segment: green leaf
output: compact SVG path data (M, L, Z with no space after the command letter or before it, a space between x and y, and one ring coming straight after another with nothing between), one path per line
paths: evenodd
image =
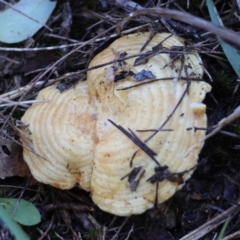
M6 43L15 43L20 42L28 38L33 36L47 21L49 17L54 9L56 5L56 1L44 0L20 0L19 2L13 5L13 9L9 8L2 12L0 12L0 41ZM15 9L21 12L25 14L26 16L14 10ZM35 19L33 20L27 17L28 16Z
M39 212L37 208L31 203L25 200L20 200L19 204L18 204L16 209L12 217L14 220L21 224L26 226L30 226L38 224L41 220L41 217ZM12 198L0 198L0 203L5 209L10 215L18 201L18 199Z
M10 231L15 237L18 240L30 240L29 236L25 233L19 224L10 217L10 216L6 211L2 205L0 203L0 218L1 220Z
M240 56L235 48L226 43L220 39L219 40L220 42L224 52L229 61L232 66L234 70L240 79ZM223 24L214 5L212 0L206 0L208 9L211 19L214 24L223 26Z

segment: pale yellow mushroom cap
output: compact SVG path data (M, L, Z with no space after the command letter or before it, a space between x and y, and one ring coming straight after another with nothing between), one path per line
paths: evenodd
M90 180L92 172L92 168L94 155L94 147L96 143L95 135L96 115L95 107L91 105L89 99L88 88L85 82L80 82L78 85L62 93L54 86L47 87L40 92L37 98L45 101L33 104L26 112L22 118L22 122L28 126L27 129L22 129L21 137L24 148L23 153L25 161L27 162L34 177L39 181L63 189L69 189L78 184L84 189L90 191Z
M88 72L87 82L79 82L76 86L61 93L53 85L40 92L38 99L43 99L47 101L33 104L22 118L23 123L29 125L29 131L22 129L22 140L24 147L24 158L30 167L32 173L37 180L64 189L70 188L77 184L82 188L91 192L93 201L103 210L121 216L139 214L152 207L157 199L158 203L164 202L183 186L184 182L190 177L197 162L199 153L203 144L200 140L205 136L205 131L193 128L206 128L207 120L205 112L206 107L202 102L207 92L211 90L210 85L197 79L201 79L203 74L202 61L197 53L185 47L184 41L180 38L167 33L156 34L143 51L139 51L149 38L149 33L138 33L125 36L117 40L92 60L89 67L113 61L111 64ZM140 143L155 153L154 160L121 131L128 132L131 136L136 135ZM157 174L173 174L157 184ZM141 53L144 64L135 64ZM162 129L149 139L155 130L163 125ZM151 77L153 81L142 79L144 74ZM128 58L119 62L119 57ZM185 48L186 54L180 54ZM143 132L137 130L152 130ZM118 77L119 81L113 82ZM160 168L165 166L169 168ZM158 189L156 198L157 185Z

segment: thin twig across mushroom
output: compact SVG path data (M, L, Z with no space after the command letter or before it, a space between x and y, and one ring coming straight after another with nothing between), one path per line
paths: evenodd
M82 188L91 192L93 201L102 209L113 214L124 216L141 213L150 208L155 204L165 201L177 191L191 175L197 163L198 156L203 144L200 140L204 137L206 131L202 130L193 131L197 128L206 129L207 120L205 112L206 106L201 103L205 96L211 89L210 85L202 81L203 68L200 56L189 47L185 45L184 40L167 33L156 34L148 43L149 32L132 34L124 36L113 43L91 61L89 68L97 68L88 72L87 81L81 81L65 91L59 91L56 85L48 87L40 92L37 99L43 99L48 101L33 104L27 111L21 121L28 126L29 131L21 130L21 137L24 147L24 158L31 170L33 175L38 181L49 184L62 189L68 189L77 185ZM103 62L113 62L109 65L102 67Z

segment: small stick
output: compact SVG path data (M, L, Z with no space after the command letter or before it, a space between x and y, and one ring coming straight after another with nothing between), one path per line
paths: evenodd
M195 147L199 146L200 143L205 141L217 133L220 132L221 129L228 125L232 122L239 118L240 118L240 106L238 106L233 112L233 113L229 115L230 116L224 118L220 121L219 122L215 127L215 128L212 132L208 134L196 144L192 145L187 151L185 156L187 156Z
M228 219L229 217L238 213L239 211L240 210L238 205L234 205L225 211L214 218L210 220L193 231L181 238L180 240L187 240L192 239L197 240L201 238L213 230Z
M129 132L122 127L123 126L118 125L111 120L109 119L107 120L111 123L125 135L137 146L149 156L156 164L160 166L159 162L155 158L155 157L157 154L143 142L129 129L128 128Z
M129 14L129 16L125 18L119 23L117 27L117 31L119 31L123 29L124 25L132 19L141 15L155 15L168 18L172 18L186 23L196 27L198 27L205 30L217 35L218 36L223 40L232 45L236 46L240 49L240 41L239 34L233 31L221 26L217 26L208 21L205 20L185 12L174 10L169 9L165 8L156 7L152 8L145 8L134 12Z
M34 48L18 48L4 47L0 47L0 51L5 51L24 52L28 51L32 52L39 51L48 51L57 49L61 49L69 47L78 47L82 45L82 46L91 45L93 39L90 39L90 40L83 42L79 42L77 41L76 43L68 44L57 46L44 47ZM141 29L145 27L149 26L149 24L146 24L144 25L126 30L121 32L121 34L127 34ZM99 42L104 40L107 38L105 37L99 38L99 37L95 39L95 42ZM114 33L107 37L112 38L114 38L120 35L118 33ZM101 34L99 35L103 35L105 34Z
M230 116L224 118L217 124L215 129L210 133L204 137L201 141L201 142L206 140L214 135L218 132L223 128L228 125L232 122L239 118L240 118L240 106L238 106L233 112L233 113L229 115Z

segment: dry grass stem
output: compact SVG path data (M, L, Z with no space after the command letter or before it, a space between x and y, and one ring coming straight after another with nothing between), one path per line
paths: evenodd
M180 238L180 240L190 240L192 239L197 240L201 238L216 228L221 224L225 222L228 218L238 213L240 210L238 205L236 205L231 207L222 213L205 223L195 230L184 236L185 237Z
M128 22L133 18L143 15L157 15L162 17L171 18L187 23L205 30L217 35L218 36L222 39L230 44L239 48L240 48L240 41L239 34L233 31L223 27L214 25L212 23L190 14L185 12L175 10L171 10L166 8L148 8L146 9L138 10L132 13L130 13L128 17L118 24L118 31L121 31L126 23Z

